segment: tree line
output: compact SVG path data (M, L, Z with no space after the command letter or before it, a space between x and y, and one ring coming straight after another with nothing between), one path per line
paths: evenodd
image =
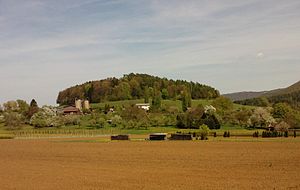
M175 100L180 99L187 94L193 99L210 99L215 98L220 96L219 91L209 86L201 84L197 82L190 82L183 80L171 80L166 78L162 78L145 74L137 74L131 73L124 76L120 78L109 78L101 80L95 81L90 81L83 84L71 87L59 92L57 99L57 103L61 105L73 104L75 99L88 99L92 103L96 103L108 101L126 100L135 99L139 99L143 98L148 103L149 99L159 95L164 99L171 99Z

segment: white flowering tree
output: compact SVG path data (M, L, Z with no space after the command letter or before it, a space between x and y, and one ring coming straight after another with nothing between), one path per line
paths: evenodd
M57 127L61 125L62 125L61 122L60 118L58 117L56 113L56 109L54 107L50 106L43 106L39 111L32 116L30 120L30 124L34 126L39 128L42 127Z
M276 121L275 120L267 109L261 107L257 107L253 112L253 113L249 119L248 124L251 127L258 127L265 128L276 123Z

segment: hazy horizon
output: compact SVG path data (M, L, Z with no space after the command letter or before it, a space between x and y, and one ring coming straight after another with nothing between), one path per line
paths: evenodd
M124 74L133 73L145 73L161 77L194 81L211 86L219 90L222 94L243 91L261 91L286 87L300 80L299 76L300 66L300 1L294 0L281 1L277 0L260 1L256 0L243 1L231 0L225 2L220 0L216 1L164 1L88 0L84 1L76 0L47 1L37 0L20 1L16 0L0 0L0 104L10 100L22 99L29 101L33 98L37 100L39 105L49 104L54 105L59 91L71 86L93 80L103 79L109 77L120 77Z

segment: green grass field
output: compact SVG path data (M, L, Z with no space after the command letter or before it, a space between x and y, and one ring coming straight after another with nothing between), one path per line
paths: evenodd
M106 104L117 107L127 106L139 103L144 103L144 101L143 99L140 99L136 100L130 100L116 101L104 102L91 104L91 107L95 109L100 108L104 108ZM178 108L178 110L182 110L182 105L180 100L162 100L162 107L167 107L174 106ZM196 107L199 105L203 105L203 106L212 104L213 100L203 99L199 99L195 100L192 100L192 107ZM250 106L246 106L238 104L234 104L234 108L237 109L241 108L252 109L256 107Z

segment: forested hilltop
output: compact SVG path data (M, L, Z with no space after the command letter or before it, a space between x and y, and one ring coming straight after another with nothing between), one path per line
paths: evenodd
M219 91L209 86L201 84L197 82L190 82L183 80L172 80L165 78L161 78L156 76L152 76L147 74L139 74L131 73L124 76L120 78L109 78L101 80L95 81L90 81L83 84L74 86L66 89L60 92L57 99L57 103L61 105L69 104L73 104L76 98L84 99L88 99L92 103L97 103L107 101L127 100L144 98L146 102L150 98L154 96L160 96L164 99L181 99L183 94L187 94L191 96L192 99L208 99L215 98L219 96Z

